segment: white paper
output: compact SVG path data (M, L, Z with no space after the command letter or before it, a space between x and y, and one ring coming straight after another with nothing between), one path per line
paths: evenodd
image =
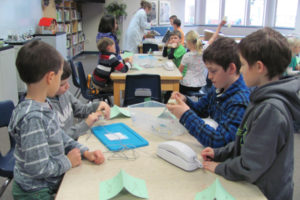
M124 135L120 132L115 132L117 133L113 133L105 134L105 135L108 139L112 141L115 140L122 140L127 139L129 138L125 135Z

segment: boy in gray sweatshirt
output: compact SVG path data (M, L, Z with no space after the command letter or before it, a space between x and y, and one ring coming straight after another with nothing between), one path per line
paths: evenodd
M54 96L59 88L61 76L63 71L63 58L53 47L41 41L36 40L28 43L21 48L16 59L16 64L20 77L27 85L27 93L25 99L17 105L12 115L8 129L9 133L14 137L16 143L14 155L15 156L14 179L12 188L12 192L14 199L54 199L53 195L57 190L62 179L63 174L72 167L80 166L82 157L99 165L104 162L104 157L101 151L97 150L92 152L88 151L88 148L83 146L71 138L60 128L56 113L53 110L51 105L47 99L48 96Z
M300 76L280 79L280 77L286 69L291 59L291 53L286 38L276 31L270 28L264 28L253 33L244 38L239 44L240 57L242 65L241 72L248 87L257 87L252 93L250 97L250 103L245 113L241 124L237 132L235 141L230 143L225 147L214 149L207 147L200 153L205 161L203 165L205 169L216 173L230 180L237 181L248 181L258 186L259 188L268 199L275 200L292 200L293 196L294 139L294 134L293 121L300 121L300 101L299 97L300 85Z
M99 117L103 114L106 119L109 119L110 115L110 106L104 101L85 104L80 101L71 94L68 90L70 86L69 83L69 78L71 74L71 68L68 62L64 60L63 72L59 89L54 97L50 97L49 99L52 105L54 110L56 110L59 123L60 121L60 126L68 135L74 139L76 139L80 136L85 134L95 122L99 120ZM87 118L74 125L74 117L81 119Z

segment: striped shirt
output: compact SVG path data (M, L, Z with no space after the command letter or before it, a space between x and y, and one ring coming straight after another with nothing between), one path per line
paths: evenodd
M124 73L128 71L131 67L131 64L128 62L124 63L121 61L119 61L114 53L104 52L103 51L100 57L99 62L97 66L93 72L93 78L92 76L93 83L100 87L107 87L105 86L111 83L110 74L115 71L123 72Z
M207 95L203 97L197 102L193 102L188 97L187 104L191 109L185 112L181 117L180 122L188 129L189 133L195 137L201 144L205 146L216 147L221 147L234 140L237 129L242 120L244 113L249 102L249 98L250 92L244 82L242 75L240 75L239 79L232 84L226 91L219 95L217 93L214 87L211 89ZM218 127L215 129L204 122L202 118L207 118L210 117L218 123Z
M14 137L16 143L14 155L16 160L14 170L14 179L23 190L28 191L35 191L44 188L49 188L55 191L58 187L64 173L72 167L71 163L66 155L68 152L74 148L80 148L81 154L88 149L72 139L60 128L56 113L51 108L48 102L40 103L33 100L26 99L18 104L13 112L8 129L9 133Z

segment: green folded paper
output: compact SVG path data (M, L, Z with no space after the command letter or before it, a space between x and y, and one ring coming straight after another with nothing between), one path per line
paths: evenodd
M137 178L134 177L128 174L123 170L120 170L120 171L116 176L111 179L104 181L100 183L100 192L99 199L101 200L105 200L110 199L116 196L117 195L124 189L131 194L137 197L144 198L149 198L148 196L148 192L147 190L145 181L141 179Z
M132 57L134 54L130 52L125 52L125 53L121 55L122 59L125 59L129 57Z
M213 184L201 192L197 193L195 199L196 200L234 200L234 197L233 197L225 190L221 184L218 179L216 179Z
M110 119L114 118L118 116L120 116L131 117L130 113L126 108L122 108L116 105L115 105L111 108L110 113Z
M139 71L144 69L138 65L139 64L133 63L133 65L131 69L135 70L139 70Z

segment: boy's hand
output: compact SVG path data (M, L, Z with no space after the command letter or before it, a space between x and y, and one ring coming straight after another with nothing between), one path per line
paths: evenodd
M225 25L227 22L227 21L228 20L224 19L220 22L219 26L221 26L221 27Z
M184 102L186 102L186 97L180 93L176 91L172 93L170 98L173 99L175 99L177 97L183 101Z
M85 121L88 126L91 127L94 123L98 121L100 116L103 115L99 112L93 112L95 113L91 113L87 118Z
M178 44L179 43L172 43L167 45L169 46L167 47L172 48L177 48Z
M86 151L85 151L83 155L84 155L84 157L90 161L95 163L95 164L99 165L103 163L105 159L104 156L100 150L97 150L92 152Z
M215 173L215 171L216 167L220 164L219 163L211 161L204 161L203 164L203 168Z
M106 102L102 101L101 101L97 109L97 112L101 115L105 114L104 115L104 118L107 119L111 118L110 117L110 107Z
M189 106L186 105L185 102L183 102L180 98L176 96L175 99L177 103L178 104L167 104L166 106L171 113L175 115L179 120L183 114L184 113L188 110L190 109Z
M204 161L211 161L214 157L214 150L210 147L206 147L203 151L202 149L201 155Z
M70 161L72 165L72 168L79 166L81 163L81 157L80 150L77 148L75 148L71 150L67 155L67 156Z

